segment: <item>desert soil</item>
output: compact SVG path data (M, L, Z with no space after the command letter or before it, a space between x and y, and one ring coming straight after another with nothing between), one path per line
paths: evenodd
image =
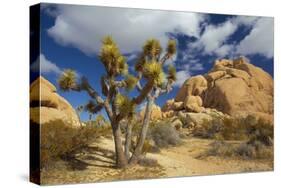
M153 167L149 167L137 166L122 170L114 168L114 145L112 139L106 138L102 138L102 139L76 151L65 159L56 161L46 169L46 168L42 170L41 177L42 184L60 184L79 183L111 181L134 179L173 177L203 175L207 175L231 173L249 172L256 171L268 171L273 169L273 162L270 160L253 160L233 159L217 157L206 157L202 158L198 157L207 150L212 140L193 138L186 138L181 145L176 147L171 147L166 149L162 149L160 153L148 153L146 157L157 159L159 166Z

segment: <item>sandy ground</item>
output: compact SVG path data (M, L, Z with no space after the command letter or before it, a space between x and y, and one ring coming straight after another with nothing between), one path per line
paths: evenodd
M215 174L236 173L256 171L265 171L272 170L273 167L271 161L251 160L233 159L217 157L208 157L203 159L199 157L202 153L207 150L212 140L208 140L193 138L185 140L181 146L168 148L169 149L162 150L160 154L148 154L149 157L157 159L160 165L164 167L166 175L166 177L177 176L207 175Z
M273 161L259 160L226 159L219 157L215 157L199 158L198 156L208 149L208 145L213 141L204 139L192 138L185 139L181 145L176 147L171 147L166 149L162 149L160 153L154 154L148 153L147 157L157 159L159 166L153 167L149 167L137 166L122 170L114 168L114 147L112 139L104 138L99 141L100 142L90 144L90 145L77 151L70 156L63 160L59 160L47 169L43 169L41 175L42 184L57 184L97 182L107 181L150 178L173 177L187 176L220 174L259 171L268 171L273 169Z

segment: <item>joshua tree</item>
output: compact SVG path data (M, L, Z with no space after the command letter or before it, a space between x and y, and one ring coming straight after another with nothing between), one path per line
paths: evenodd
M140 56L139 60L135 67L136 72L138 72L139 77L143 76L146 78L154 78L153 89L147 93L145 110L143 122L142 127L136 147L130 159L130 163L133 164L137 162L141 154L142 150L145 140L149 124L151 114L152 106L157 98L162 94L170 92L172 88L172 84L176 81L176 70L171 64L168 68L168 72L167 76L163 71L163 66L166 60L171 58L175 54L176 50L176 44L174 40L169 41L168 46L166 50L166 54L160 59L162 49L159 41L155 40L150 40L143 46L143 52ZM127 127L126 135L125 152L128 159L129 153L131 142L132 127L129 123ZM140 81L138 81L137 86L138 91L142 91L142 87Z
M86 91L91 98L86 106L86 110L92 113L97 113L103 108L105 109L112 128L115 146L116 160L116 166L120 168L126 167L130 162L133 164L137 162L140 152L136 151L132 156L131 160L127 158L122 145L121 136L120 121L126 118L131 119L135 113L135 107L147 99L149 105L147 106L148 115L151 108L151 99L152 95L159 95L162 91L160 88L164 85L168 86L170 81L170 74L167 75L167 79L165 79L165 74L163 70L163 65L175 52L176 46L175 41L169 41L166 52L160 60L162 49L158 40L152 39L147 41L144 46L138 62L136 64L137 75L128 74L128 66L125 58L120 52L117 45L111 37L105 37L102 41L102 46L99 54L99 58L105 69L105 74L101 77L100 81L103 97L93 88L85 77L81 77L78 82L75 71L67 69L63 72L58 81L61 89L65 91ZM144 122L143 125L147 127L142 128L141 134L139 138L137 150L141 150L146 134L148 123ZM132 98L128 97L127 92L137 87L139 94ZM127 134L125 138L132 139Z

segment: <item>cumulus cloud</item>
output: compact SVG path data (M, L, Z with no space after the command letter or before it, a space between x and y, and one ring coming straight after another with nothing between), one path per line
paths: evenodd
M199 40L195 42L192 46L203 50L204 53L209 54L218 53L216 54L224 55L224 53L228 52L226 46L221 49L222 45L228 38L230 36L235 32L238 26L235 24L230 20L229 20L225 22L217 26L218 25L210 25L206 26L205 30Z
M235 44L232 44L226 43L229 38L238 30L240 26L245 26L252 27L256 24L259 19L259 17L247 16L235 16L237 17L233 17L218 25L209 24L205 24L205 28L204 31L198 40L193 43L190 44L189 47L194 48L200 50L205 54L210 55L215 55L219 57L223 57L227 55L233 54L236 48Z
M37 72L40 68L40 72L42 73L51 73L60 74L62 72L60 68L54 63L47 59L44 54L40 54L36 61L31 65L31 70L35 72L36 70Z
M264 56L269 58L273 57L274 51L273 45L274 43L274 22L273 18L267 18L269 17L265 18L260 18L256 23L250 33L241 41L237 47L237 53L239 53L243 55L254 54L259 54L264 55Z
M138 55L137 57L137 54L134 53L127 56L127 61L129 62L133 60L137 59Z
M235 46L230 44L226 44L224 45L223 45L218 48L214 50L214 53L218 55L220 57L224 57L224 56L232 54L232 53L235 48L234 48Z
M198 38L201 30L200 25L206 17L202 14L196 13L176 12L152 10L108 8L104 7L79 6L65 5L60 5L58 8L58 14L52 27L48 29L48 34L58 43L65 46L71 46L77 48L88 55L91 55L99 51L101 38L107 35L111 35L116 41L123 53L128 53L141 50L144 41L151 37L159 39L164 46L167 41L167 32L181 33Z
M177 71L176 76L177 79L175 83L174 82L174 86L179 87L183 86L182 85L185 81L187 79L190 77L191 77L191 75L190 70L180 70L182 71Z

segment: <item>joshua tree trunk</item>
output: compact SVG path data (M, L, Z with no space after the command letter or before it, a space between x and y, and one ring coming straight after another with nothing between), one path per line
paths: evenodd
M131 139L132 141L132 127L131 122L129 119L127 123L126 133L125 148L125 154L127 158L128 161L130 157Z
M122 137L120 127L118 124L112 124L113 135L115 144L116 161L116 167L119 168L126 168L128 161L124 152L121 137Z
M130 164L132 165L137 163L139 159L141 154L142 154L142 150L145 140L147 132L149 125L150 116L151 116L152 107L154 100L150 97L148 97L147 102L144 118L142 129L139 137L137 145L134 152L133 152L132 156L130 160Z

